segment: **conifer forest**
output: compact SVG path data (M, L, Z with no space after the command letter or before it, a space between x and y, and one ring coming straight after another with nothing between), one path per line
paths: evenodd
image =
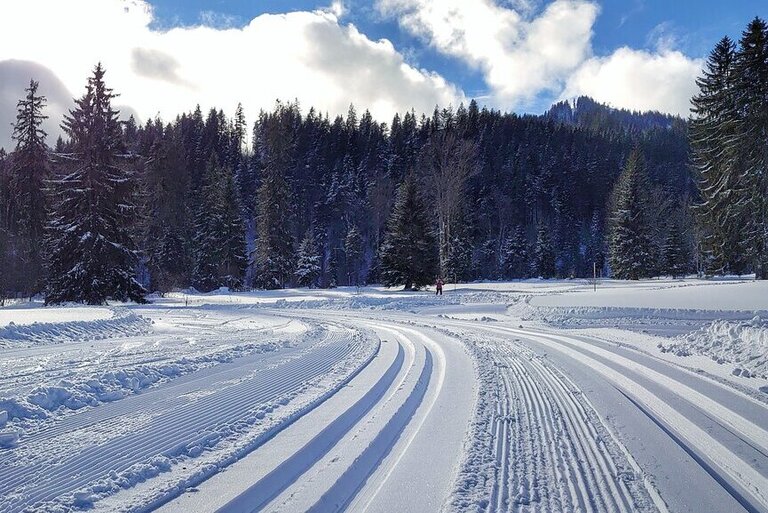
M374 283L418 289L440 276L449 281L610 276L621 279L755 273L757 279L768 279L768 29L764 20L755 17L738 42L725 38L712 50L700 76L689 119L609 108L586 97L554 104L544 115L520 115L484 108L475 101L456 106L437 106L432 113L403 112L383 121L351 105L346 116L333 117L297 102L276 102L272 110L251 114L252 125L237 102L205 111L198 106L171 120L122 118L114 105L121 87L99 63L84 81L84 91L61 123L64 135L55 140L41 129L47 102L33 76L19 98L12 147L0 151L0 290L5 298L43 295L48 303L79 301L99 305L108 299L142 301L147 293L185 289L323 287Z

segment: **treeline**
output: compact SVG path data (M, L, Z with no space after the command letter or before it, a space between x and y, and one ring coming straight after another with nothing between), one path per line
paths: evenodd
M706 268L712 273L742 274L754 271L758 279L768 279L768 29L764 20L756 17L744 31L738 45L726 37L719 42L709 56L702 75L697 82L701 91L693 99L693 117L691 123L691 137L694 162L700 184L701 198L696 210Z
M634 150L643 168L644 235L647 251L641 276L694 272L697 254L688 206L695 189L689 172L687 123L654 114L648 118L579 101L574 110L589 104L591 120L601 108L612 123L576 123L573 108L568 119L552 115L522 116L481 108L475 103L436 110L429 116L408 112L385 124L351 107L347 115L331 118L312 109L304 114L296 103L277 103L273 111L261 112L250 131L240 107L231 118L215 108L205 114L198 108L167 123L155 118L140 126L132 119L120 123L110 101L116 96L104 85L104 71L99 65L88 82L86 92L62 124L67 137L50 148L40 126L46 105L33 81L19 105L12 154L0 153L0 288L6 296L44 293L50 302L81 300L97 303L109 298L138 299L148 290L160 292L192 286L205 292L222 286L272 288L298 285L326 287L373 282L417 286L432 282L438 274L449 280L579 277L608 274L612 211L621 203L611 192ZM673 267L668 259L672 242L681 256Z

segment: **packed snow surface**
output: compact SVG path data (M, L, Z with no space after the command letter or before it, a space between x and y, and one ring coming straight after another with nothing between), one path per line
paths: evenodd
M19 302L0 311L0 512L150 511L293 512L365 511L370 512L768 512L768 290L765 283L735 278L728 280L651 280L632 283L573 280L446 285L445 296L376 287L203 294L178 292L144 305L42 307L39 303Z

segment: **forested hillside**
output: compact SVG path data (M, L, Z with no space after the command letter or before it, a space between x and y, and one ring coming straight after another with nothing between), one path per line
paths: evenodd
M694 186L689 173L686 122L667 116L619 112L581 97L575 105L559 104L544 116L521 116L478 107L478 103L436 109L430 117L406 111L386 124L351 106L347 115L332 118L294 103L277 103L271 112L261 112L251 131L240 107L230 117L216 108L204 113L198 108L171 121L151 120L140 127L132 117L122 124L110 151L131 185L125 226L136 249L135 274L150 291L187 287L209 290L222 286L275 288L291 285L327 286L381 281L381 250L398 189L411 174L435 243L425 249L439 257L426 272L458 280L592 275L594 262L601 273L606 274L606 210L611 190L633 147L645 155L650 201L654 202L651 236L654 274L666 272L663 252L669 233L680 225L690 226L686 208ZM23 134L46 109L34 83L20 104L15 151L2 155L0 190L5 289L9 294L41 292L50 283L41 281L43 262L29 247L41 248L43 213L55 211L50 195L77 166L78 141L59 139L51 152L42 152L46 135L39 130L28 141ZM689 236L681 241L693 261ZM88 83L103 81L101 67ZM24 229L30 222L39 226L33 234ZM24 179L31 169L37 170L33 180ZM25 147L38 148L33 155Z

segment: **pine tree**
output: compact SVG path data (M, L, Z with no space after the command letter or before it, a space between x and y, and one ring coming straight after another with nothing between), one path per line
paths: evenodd
M45 143L46 132L41 128L43 120L48 118L41 113L46 103L46 97L38 94L38 83L31 79L25 98L19 101L17 106L18 112L12 135L17 144L12 159L12 179L11 188L15 197L14 205L15 209L15 234L19 242L20 267L24 270L21 285L24 291L30 296L41 291L43 286L43 250L45 231L45 220L47 205L45 194L45 181L49 178L50 168L48 149Z
M670 226L665 244L663 249L664 265L664 269L666 273L674 278L681 276L685 276L691 270L691 263L690 252L687 246L685 235L677 222L673 222Z
M652 255L650 228L646 209L650 207L648 200L649 185L641 152L637 147L630 155L612 193L609 206L609 225L610 229L609 242L610 264L612 273L615 278L637 280L651 275Z
M555 277L556 271L556 266L555 255L548 227L541 223L538 228L536 241L533 253L533 274L541 278L549 279Z
M297 115L295 106L278 104L277 112L261 118L257 130L257 140L260 159L264 167L261 182L257 195L257 206L258 212L256 221L255 284L264 289L279 289L288 285L294 271L293 256L294 258L293 239L290 228L291 212L291 191L286 175L294 164L295 132L294 124Z
M8 217L10 198L10 177L7 171L7 156L4 149L0 147L0 269L4 269L0 274L0 306L4 306L5 299L10 296L10 282L9 278L10 262L10 245L8 225Z
M388 225L388 230L381 248L381 277L385 286L404 285L405 290L426 286L434 281L438 268L436 243L430 229L426 209L418 190L415 177L411 174L407 176L397 193L397 198Z
M76 101L76 108L66 116L62 127L71 140L72 152L66 156L66 172L52 182L54 204L47 237L49 260L47 270L49 278L45 303L52 304L70 301L103 304L109 299L144 302L145 289L134 279L137 256L135 245L129 234L129 229L137 214L132 203L133 181L127 165L121 160L124 150L118 114L112 107L112 100L117 96L104 83L104 70L99 63L88 81L85 95Z
M757 279L768 279L768 26L764 20L756 17L748 26L740 41L734 64L735 83L734 88L735 101L742 118L739 128L738 138L734 145L741 161L739 181L744 187L742 201L734 208L746 210L747 228L745 235L745 245L750 249L749 253Z
M605 244L601 218L600 214L597 210L593 212L592 220L590 224L589 235L585 253L585 262L589 270L596 271L597 275L601 277L605 262Z
M360 270L363 254L363 241L361 233L353 223L347 232L345 239L345 255L346 259L349 285L359 285L360 277Z
M216 157L212 155L203 178L200 203L195 220L195 264L193 272L193 279L195 287L203 291L209 291L219 287L228 287L233 290L241 288L246 265L245 248L245 233L237 199L234 179L229 168L220 166Z
M243 286L243 280L247 263L246 251L245 230L243 220L240 214L241 209L238 199L236 186L233 174L230 168L224 168L221 172L222 190L221 207L222 224L220 234L222 246L222 256L220 264L220 272L224 285L233 290L240 290Z
M314 236L311 230L309 230L300 245L296 260L297 264L295 275L298 286L311 288L317 285L321 270L320 263L321 259Z
M527 246L524 232L522 227L518 225L504 241L502 248L502 258L501 264L503 277L507 279L518 279L527 277L529 271Z
M708 58L703 74L697 81L700 91L692 100L691 138L693 162L698 173L701 202L695 209L698 220L704 231L702 246L709 262L710 272L721 272L739 274L745 272L748 265L746 248L743 244L743 235L746 230L747 219L741 206L744 202L738 199L745 195L744 185L739 178L738 164L740 157L733 144L740 124L735 98L735 44L726 36L716 46Z
M190 213L189 197L190 193L190 178L185 169L184 150L179 131L169 127L152 149L150 162L144 180L148 199L144 238L144 244L152 289L164 292L177 288L187 287L190 283L192 262L191 256Z

